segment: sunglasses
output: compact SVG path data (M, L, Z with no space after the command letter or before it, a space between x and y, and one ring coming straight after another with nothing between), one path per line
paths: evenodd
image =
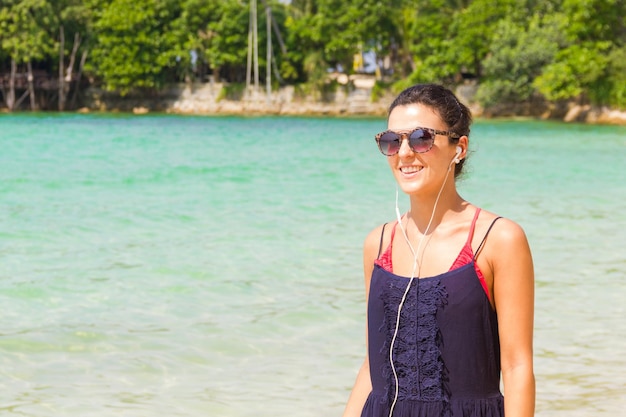
M395 155L399 152L403 138L406 138L411 150L416 153L424 153L430 150L434 143L435 137L437 134L454 138L460 138L458 134L451 132L422 127L418 127L410 131L401 133L388 130L380 133L375 136L376 141L382 154L389 156Z

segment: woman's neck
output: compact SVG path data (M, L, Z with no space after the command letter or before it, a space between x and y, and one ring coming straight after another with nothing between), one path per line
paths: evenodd
M408 217L417 227L421 233L425 233L427 228L429 233L432 233L435 228L444 221L446 217L456 212L460 212L468 204L453 188L452 192L447 193L444 191L437 201L437 196L410 196L410 208L408 213Z

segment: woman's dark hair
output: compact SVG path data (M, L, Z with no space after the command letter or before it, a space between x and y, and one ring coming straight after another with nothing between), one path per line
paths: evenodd
M452 91L438 84L417 84L402 91L389 106L388 115L390 115L393 109L398 106L417 104L421 104L430 107L438 113L444 123L448 126L448 130L461 136L469 136L472 119L470 110L458 100ZM455 165L455 177L458 177L461 173L467 156ZM458 143L458 138L454 138L448 137L451 144Z

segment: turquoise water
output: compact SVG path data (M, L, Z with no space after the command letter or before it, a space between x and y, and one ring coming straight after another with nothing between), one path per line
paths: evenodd
M374 145L373 134L385 128L382 119L277 118L69 115L2 115L0 121L0 410L3 416L324 416L340 415L364 353L364 301L361 256L362 239L376 224L393 219L395 186L384 159ZM626 217L626 128L527 121L478 121L473 130L468 173L458 186L468 200L517 221L526 229L534 254L537 279L536 335L537 416L619 416L626 407L626 281Z

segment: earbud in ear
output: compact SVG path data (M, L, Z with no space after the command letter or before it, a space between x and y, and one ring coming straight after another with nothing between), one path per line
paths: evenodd
M459 146L456 147L456 152L454 160L455 163L460 163L461 159L459 157L462 152L462 148Z

